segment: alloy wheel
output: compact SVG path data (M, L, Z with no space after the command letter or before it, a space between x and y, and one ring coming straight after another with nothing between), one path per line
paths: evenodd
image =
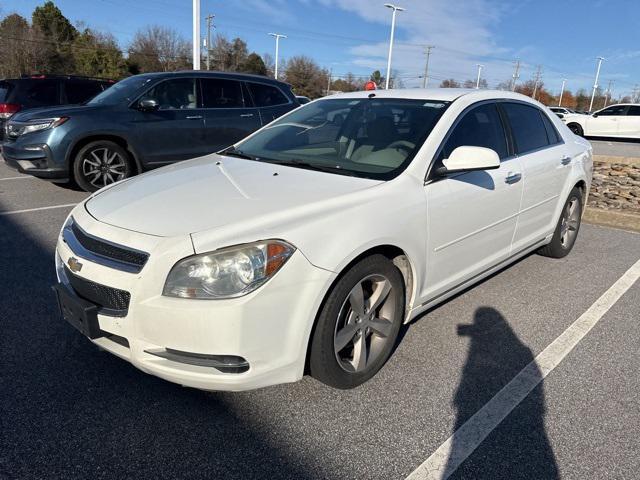
M127 164L125 159L117 152L105 147L99 147L88 151L82 160L82 172L86 180L95 187L100 188L123 179L127 177Z
M389 340L395 318L395 292L389 279L382 275L374 274L364 278L355 285L343 303L338 316L334 333L334 353L340 367L350 373L361 372L378 359L383 352L385 346Z
M572 245L572 244L575 239L579 225L580 217L579 201L576 197L572 197L565 208L560 229L560 240L563 247L567 248Z

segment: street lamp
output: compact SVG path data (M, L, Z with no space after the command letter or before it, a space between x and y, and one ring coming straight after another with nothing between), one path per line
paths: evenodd
M200 0L193 0L193 6L192 10L193 20L193 35L192 39L193 43L193 57L192 55L193 63L193 70L200 70L200 44L201 40L200 37Z
M476 89L479 89L482 69L485 66L481 64L477 64L478 70L477 74Z
M602 57L597 57L598 63L597 67L595 80L593 88L592 95L590 103L589 112L591 112L593 107L594 99L596 91L598 87L598 83L601 66L603 60L606 60Z
M562 101L564 92L567 79L563 79L562 81L561 92L560 90L559 101L558 105L560 108Z
M389 85L391 72L391 66L392 52L394 36L395 25L396 13L398 11L403 11L406 9L394 5L387 2L384 6L393 10L392 19L389 48L388 57L387 68L387 72L385 84L385 89L389 89Z
M276 41L275 54L275 64L274 77L277 81L278 76L279 46L279 39L282 38L287 38L287 36L285 35L280 34L276 33L269 33L269 35L275 37Z

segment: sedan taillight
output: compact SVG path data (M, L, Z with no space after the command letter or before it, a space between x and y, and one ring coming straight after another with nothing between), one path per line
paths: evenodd
M6 119L10 118L10 117L21 109L21 105L17 104L7 103L0 103L0 119Z

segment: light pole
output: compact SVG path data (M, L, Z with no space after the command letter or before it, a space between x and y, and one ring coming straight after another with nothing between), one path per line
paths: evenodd
M386 3L384 6L393 10L392 19L389 48L388 56L387 69L387 73L385 83L385 89L389 89L389 85L391 72L391 65L392 53L394 36L396 13L398 11L404 11L404 8L396 6L392 4Z
M433 45L430 45L425 47L426 60L425 69L422 88L426 88L428 84L428 76L429 62L431 51L434 47Z
M277 81L278 77L278 71L279 51L279 39L282 38L287 38L287 36L285 35L280 34L276 33L269 33L269 35L275 37L276 41L275 54L275 64L274 77Z
M598 62L597 67L594 85L593 88L592 95L590 103L589 112L591 112L593 107L594 99L596 91L598 87L598 83L601 66L603 60L605 60L604 57L599 56L601 57L597 57Z
M481 64L477 64L478 69L476 85L476 89L479 89L481 76L482 69L484 65Z
M561 91L559 97L559 101L558 105L560 108L562 100L565 87L566 83L566 79L563 79L562 82Z
M200 70L200 4L200 0L193 0L193 67L194 70Z
M212 22L215 15L209 14L206 18L207 22L207 26L206 49L206 64L207 70L210 70L210 61L211 39L211 32Z

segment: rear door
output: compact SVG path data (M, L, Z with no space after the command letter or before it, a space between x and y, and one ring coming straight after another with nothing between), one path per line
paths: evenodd
M70 104L79 104L84 103L103 91L103 87L99 82L95 81L75 79L69 79L64 82L64 93L63 102Z
M200 79L202 98L202 104L204 108L204 135L207 151L215 152L235 143L261 127L259 110L252 105L248 94L244 89L240 81L231 79L206 77Z
M631 105L626 112L626 115L619 120L619 135L628 138L640 138L640 105Z
M428 235L425 291L421 295L422 299L432 300L450 289L490 268L509 256L513 236L515 231L522 193L521 170L520 159L510 153L502 119L495 102L486 102L472 107L463 113L453 127L436 157L432 172L439 167L455 148L462 146L479 146L493 149L500 157L501 163L498 169L469 172L430 178L425 187L428 205Z
M205 111L198 104L197 82L195 78L172 78L156 84L138 100L153 99L158 102L159 108L155 111L136 111L133 120L137 140L136 145L139 155L146 166L153 167L206 154L208 150L204 137L204 119Z
M277 86L269 84L254 82L245 82L252 96L254 104L259 107L262 123L264 125L272 121L291 110L296 106L292 100Z
M555 226L555 213L558 202L564 201L560 196L571 168L572 159L566 156L567 150L561 137L545 113L533 105L508 101L500 104L508 120L514 141L516 153L520 159L523 171L523 193L520 212L512 249L515 253L544 238Z
M624 105L615 105L594 113L594 114L587 118L586 123L585 135L600 136L617 135L619 130L619 124L621 119L624 118L625 111L627 107Z

